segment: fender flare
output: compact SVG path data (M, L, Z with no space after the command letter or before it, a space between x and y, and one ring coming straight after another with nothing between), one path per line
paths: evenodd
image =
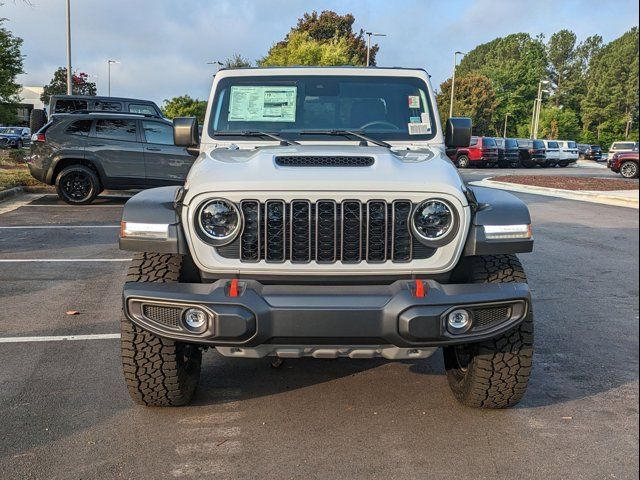
M169 186L144 190L130 198L125 204L123 211L119 241L119 246L121 250L140 252L170 253L183 255L188 253L188 249L180 219L180 215L176 207L178 196L184 191L183 187L175 186ZM165 233L151 236L135 232L127 234L127 224L130 226L135 224L139 225L166 226Z
M524 202L514 195L506 191L485 187L473 187L469 189L476 199L476 206L464 251L464 256L524 253L530 253L533 249L533 236L528 239L508 239L492 240L485 238L484 225L502 226L507 225L531 225L531 217L528 208Z

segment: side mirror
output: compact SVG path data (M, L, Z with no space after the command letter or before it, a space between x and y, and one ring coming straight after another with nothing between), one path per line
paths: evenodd
M194 117L181 117L173 119L174 145L189 148L192 147L197 147L199 144L199 139L198 120Z
M447 148L468 147L470 143L472 134L472 122L471 118L461 117L452 117L447 120L446 124L445 143Z

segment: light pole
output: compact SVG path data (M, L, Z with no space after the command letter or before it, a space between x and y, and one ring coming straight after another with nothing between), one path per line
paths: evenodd
M507 136L507 131L508 119L511 115L510 113L506 113L505 118L503 136L503 138L506 138Z
M531 139L537 139L537 134L539 126L539 120L541 108L543 90L542 86L551 83L547 80L540 80L538 87L538 93L536 99L534 103L533 113L531 127Z
M453 117L453 107L455 91L455 78L457 62L457 56L460 55L464 55L464 53L457 50L454 54L454 61L452 79L451 90L451 94L449 114L449 118Z
M71 11L70 0L66 0L66 10L67 32L67 70L66 74L67 88L67 94L72 96L72 72L71 49L71 26L70 22L71 18Z
M116 60L110 59L107 60L108 68L108 95L110 98L111 94L111 65L114 64L119 64L120 62Z
M364 33L368 36L367 45L367 49L366 66L369 67L370 65L370 56L371 42L371 38L372 36L377 37L383 37L388 35L381 33L370 32L366 32Z
M219 71L224 65L224 63L219 61L210 61L206 63L208 64L206 65L216 65L217 67L217 71Z

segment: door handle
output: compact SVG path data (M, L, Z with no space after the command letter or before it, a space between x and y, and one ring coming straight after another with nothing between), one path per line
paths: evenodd
M159 152L163 150L161 148L153 147L147 147L147 151L150 151Z

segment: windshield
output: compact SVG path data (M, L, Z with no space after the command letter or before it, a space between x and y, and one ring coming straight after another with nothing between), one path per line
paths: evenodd
M533 143L533 148L538 149L544 149L545 147L545 145L543 141L541 140L534 140Z
M568 147L572 149L576 149L577 147L577 143L573 141L569 141L568 143Z
M553 142L551 141L549 142L548 143L548 148L554 149L558 149L559 148L559 144L557 142Z
M21 135L22 133L22 129L14 128L4 128L0 129L0 134L11 135Z
M483 142L483 147L489 147L489 148L498 146L496 144L496 143L495 139L491 138L484 138L482 144Z
M338 130L358 131L378 140L426 140L434 137L436 128L433 119L433 110L425 82L416 77L319 76L300 75L296 76L272 76L234 77L222 79L217 86L209 128L209 136L215 136L215 132L227 133L254 131L269 132L291 140L322 138L324 135L303 136L300 132Z
M516 148L518 147L518 143L517 140L513 139L506 139L505 142L505 147L508 148Z

